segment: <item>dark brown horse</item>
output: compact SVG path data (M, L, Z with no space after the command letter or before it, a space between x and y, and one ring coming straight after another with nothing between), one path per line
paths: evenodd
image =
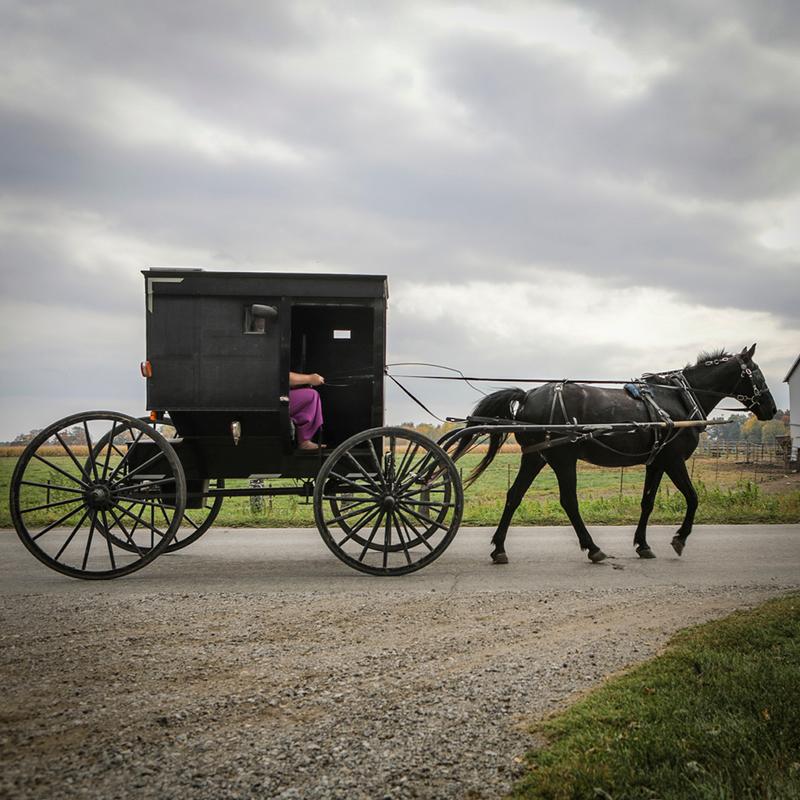
M516 387L487 395L474 409L472 417L537 424L646 422L650 421L704 419L723 397L735 397L760 420L772 419L777 409L759 367L752 360L756 344L735 355L723 352L701 353L695 364L676 371L646 376L629 390L607 388L567 382L545 384L527 392ZM509 563L504 544L511 519L531 484L546 463L556 472L562 505L577 534L580 546L594 563L607 557L593 540L580 515L576 489L576 466L579 459L601 466L614 467L647 464L640 518L634 536L635 549L641 558L656 557L646 540L646 528L662 476L666 473L685 498L687 507L684 519L670 544L680 556L691 532L698 501L685 463L697 447L700 433L699 428L668 428L665 434L645 429L621 433L617 432L566 443L543 450L525 451L545 441L545 432L514 433L523 450L519 471L508 493L502 517L492 539L494 563ZM498 452L509 433L491 433L488 451L465 482L468 486L481 475ZM467 450L479 434L454 440L449 446L455 459Z

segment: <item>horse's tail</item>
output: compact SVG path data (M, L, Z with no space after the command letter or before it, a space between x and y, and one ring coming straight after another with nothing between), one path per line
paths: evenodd
M519 388L511 388L498 391L486 396L474 407L471 416L497 419L499 424L500 420L507 420L513 418L511 407L514 402L523 403L527 392ZM508 433L497 432L489 434L489 447L483 458L473 469L464 481L465 488L475 482L491 463L508 437ZM470 448L479 437L484 434L476 433L458 438L450 454L454 461ZM489 425L493 423L488 421L481 424Z

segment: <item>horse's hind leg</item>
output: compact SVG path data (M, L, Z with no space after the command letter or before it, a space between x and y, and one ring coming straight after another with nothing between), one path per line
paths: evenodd
M687 509L683 522L671 541L671 545L678 555L681 555L686 543L686 540L691 533L698 502L697 494L692 483L684 460L679 457L665 464L665 470L679 491L683 494L687 504Z
M508 564L508 558L505 552L504 543L511 520L529 487L546 463L539 453L522 454L519 471L512 485L508 490L506 502L498 527L492 538L493 550L490 556L495 564Z
M649 546L646 540L646 529L649 518L654 506L655 499L664 471L664 466L651 464L647 466L643 493L641 503L641 515L635 531L633 543L640 558L655 558L655 554Z
M549 463L556 473L559 485L561 504L568 516L576 532L582 550L587 550L589 559L595 563L605 559L606 555L593 541L580 515L577 494L576 456L569 453L554 453L549 458Z

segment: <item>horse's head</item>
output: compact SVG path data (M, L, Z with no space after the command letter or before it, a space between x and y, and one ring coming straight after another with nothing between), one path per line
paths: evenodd
M764 421L773 419L777 409L776 405L761 370L752 358L756 348L756 343L749 348L744 348L736 357L740 367L740 379L732 395L754 413L758 420Z
M744 348L740 353L732 354L722 351L716 351L712 353L701 353L695 365L686 368L686 376L690 384L699 391L698 399L706 413L710 412L722 396L734 397L740 402L760 420L765 421L773 418L777 409L760 368L753 360L756 344L749 348Z

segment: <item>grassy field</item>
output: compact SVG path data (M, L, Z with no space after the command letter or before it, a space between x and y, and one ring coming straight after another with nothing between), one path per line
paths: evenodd
M783 473L770 472L765 465L746 465L720 459L696 459L689 463L700 500L696 522L701 523L751 523L755 522L788 523L800 522L800 492L797 488L776 493L763 491L763 483ZM636 524L645 468L605 469L579 464L578 491L582 513L587 524ZM225 500L216 524L226 526L278 527L314 525L311 503L295 497L265 498L261 509L253 509L249 498L230 498ZM500 453L481 479L467 490L463 525L495 525L501 515L508 486L515 476L520 457L516 452ZM547 466L537 479L514 517L514 525L569 524L558 500L558 491L554 473ZM655 524L678 524L683 517L685 502L666 478L662 483L651 520ZM8 504L9 485L16 457L0 457L0 526L11 526ZM471 454L458 462L465 476L481 456ZM49 477L46 467L42 465L37 478L45 482ZM66 456L52 456L53 463L66 465ZM247 481L228 481L227 486L248 486ZM287 482L271 481L275 486Z
M768 603L763 607L680 633L661 656L606 684L559 716L543 723L537 731L549 744L529 756L529 772L512 793L513 800L575 800L587 798L622 800L683 800L696 797L705 800L772 800L800 798L800 596L795 595Z

